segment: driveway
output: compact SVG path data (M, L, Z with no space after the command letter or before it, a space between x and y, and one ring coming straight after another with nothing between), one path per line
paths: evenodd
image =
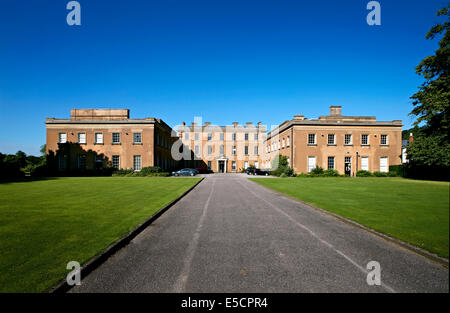
M290 199L248 180L245 174L215 174L206 176L205 180L134 239L129 245L122 249L82 280L81 285L74 288L70 292L449 292L448 270L421 256L378 237ZM371 261L378 261L381 267L381 285L368 286L366 279L367 275L366 265Z

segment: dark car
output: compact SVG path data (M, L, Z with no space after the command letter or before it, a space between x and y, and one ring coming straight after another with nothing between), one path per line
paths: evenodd
M247 171L246 170L248 176L249 175L262 175L267 176L270 174L268 173L270 172L266 171L256 168L252 168Z
M207 167L200 167L196 169L199 174L207 174L211 172L209 168Z
M178 171L172 172L172 175L175 176L194 176L198 174L197 170L189 168L185 168Z

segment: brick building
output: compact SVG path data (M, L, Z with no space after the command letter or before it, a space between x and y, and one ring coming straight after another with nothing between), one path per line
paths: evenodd
M395 120L386 122L376 121L376 117L352 116L342 116L341 111L341 106L331 106L329 115L309 120L302 115L295 115L293 119L286 121L269 133L265 145L265 150L271 156L262 166L269 169L271 160L278 154L286 156L295 173L306 173L311 171L314 167L319 166L325 169L335 169L342 174L355 175L356 171L361 169L366 170L387 172L390 165L396 165L401 164L402 144L402 136L401 132L402 124L400 120Z
M262 153L267 132L266 127L258 123L256 126L249 122L245 126L237 124L236 122L229 126L215 126L207 122L203 125L197 125L194 123L187 127L184 121L178 129L178 133L186 150L191 153L184 158L183 166L196 168L203 166L207 167L214 172L238 172L250 166L261 167Z
M327 169L336 169L339 173L353 175L360 169L387 172L390 165L401 164L402 146L401 135L402 121L396 120L387 122L377 121L375 117L351 116L342 116L340 106L330 106L330 115L308 120L302 115L295 115L293 119L286 121L267 134L267 128L260 123L241 125L237 123L227 126L215 126L208 122L203 125L193 123L188 127L184 122L177 128L177 133L163 121L155 118L129 119L129 109L72 109L70 119L61 119L49 118L45 121L47 129L47 152L55 155L60 170L93 169L110 165L117 168L132 168L137 171L146 166L159 166L165 171L181 167L208 167L214 172L238 172L250 166L266 169L271 168L272 160L279 154L286 156L295 173L307 173L317 166ZM171 150L175 143L174 151L180 151L181 155L172 155Z
M72 109L70 119L64 119L46 118L47 137L46 146L48 154L54 154L60 171L94 169L111 165L117 168L131 168L138 170L147 166L160 166L164 171L177 166L176 162L172 159L170 150L177 137L170 127L159 118L129 119L129 110L125 109Z

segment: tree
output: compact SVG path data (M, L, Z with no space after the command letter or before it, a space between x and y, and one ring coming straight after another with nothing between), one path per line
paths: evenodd
M443 35L439 42L439 46L434 55L429 56L422 60L416 68L416 73L424 77L425 81L419 88L419 91L412 96L414 108L410 114L418 117L413 126L418 126L422 124L421 132L414 138L414 142L408 145L408 157L414 164L438 167L444 167L448 168L450 165L450 148L448 130L449 132L450 94L449 88L450 82L449 72L450 64L450 36L449 32L450 24L449 20L450 14L450 4L437 12L438 16L446 17L446 21L433 27L426 35L425 39L433 39L439 35Z

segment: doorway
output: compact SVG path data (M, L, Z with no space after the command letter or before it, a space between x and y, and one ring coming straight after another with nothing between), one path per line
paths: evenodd
M345 175L347 175L351 176L351 157L345 157L345 163L344 167L345 171Z
M219 160L218 163L219 166L218 171L220 173L224 173L225 165L225 161L221 160Z

